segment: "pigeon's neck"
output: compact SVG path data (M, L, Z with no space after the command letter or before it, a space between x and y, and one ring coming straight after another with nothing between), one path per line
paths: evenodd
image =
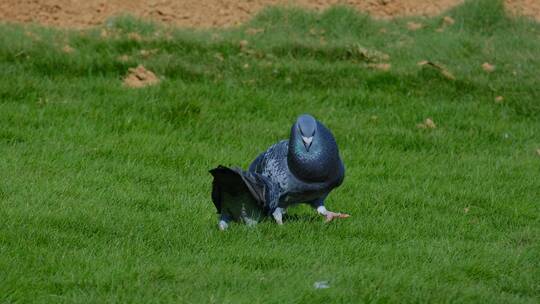
M318 129L308 153L305 147L300 136L291 131L291 136L289 140L289 145L287 159L289 169L299 180L314 182L326 182L332 180L339 174L340 162L338 147L331 133L322 124L318 124Z

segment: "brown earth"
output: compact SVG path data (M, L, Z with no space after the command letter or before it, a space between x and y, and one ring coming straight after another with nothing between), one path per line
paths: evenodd
M124 79L124 85L133 88L139 88L154 85L159 83L159 79L152 71L148 70L142 65L139 65L135 68L129 68L128 73Z
M266 6L271 5L291 5L305 7L317 10L321 10L335 4L342 4L351 6L368 13L377 18L388 18L396 16L409 16L413 15L430 16L438 14L442 11L463 2L463 0L249 0L245 1L233 0L186 0L180 1L166 0L18 0L0 0L0 20L11 22L36 23L53 26L63 27L82 28L102 24L108 17L124 14L130 14L136 16L179 26L200 27L218 27L236 25L245 21ZM512 11L535 18L540 21L540 0L506 0L507 7Z

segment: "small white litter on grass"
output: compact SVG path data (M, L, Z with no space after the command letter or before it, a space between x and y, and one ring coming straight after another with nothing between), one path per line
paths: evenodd
M317 289L326 289L330 287L330 286L328 281L318 281L314 283L314 288Z

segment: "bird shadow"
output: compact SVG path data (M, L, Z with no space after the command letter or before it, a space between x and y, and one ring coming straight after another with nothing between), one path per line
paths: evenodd
M283 216L283 220L286 222L304 222L308 223L315 222L321 218L312 215L304 214L284 214Z

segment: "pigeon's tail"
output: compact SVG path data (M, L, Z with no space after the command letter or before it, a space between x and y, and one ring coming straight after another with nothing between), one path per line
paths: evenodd
M245 218L254 218L258 221L261 218L268 215L275 208L269 202L273 201L271 191L273 186L270 181L261 175L256 173L243 171L238 168L231 168L219 166L209 171L214 177L212 188L212 200L219 214L228 216L237 221L247 220Z

